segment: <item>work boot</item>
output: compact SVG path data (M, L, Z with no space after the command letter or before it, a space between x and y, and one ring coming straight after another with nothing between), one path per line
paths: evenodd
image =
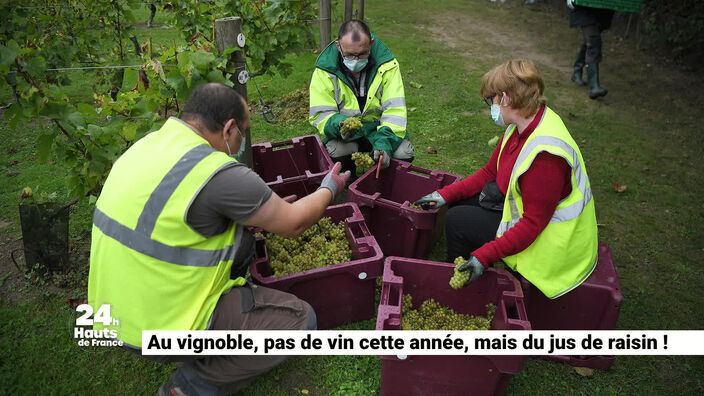
M600 86L599 81L599 76L598 63L587 63L587 73L589 84L589 98L594 99L605 96L609 92Z
M581 86L585 86L586 84L582 77L582 72L585 65L585 61L586 47L582 46L578 52L573 68L573 73L571 79L576 85Z

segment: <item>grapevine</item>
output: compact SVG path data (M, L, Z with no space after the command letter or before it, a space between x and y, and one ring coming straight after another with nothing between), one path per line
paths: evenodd
M344 222L335 224L329 217L325 217L298 237L292 238L285 238L272 233L265 236L265 241L271 267L274 273L273 277L278 277L350 261L352 260L352 252L346 238Z
M410 294L405 294L402 299L401 326L403 330L490 330L496 307L490 303L486 305L486 317L462 314L456 312L450 308L441 305L432 298L423 302L418 309L412 309L412 298Z
M455 266L453 275L448 284L454 289L458 289L462 288L469 279L471 275L471 270L459 271L459 267L468 262L461 256L456 258L454 262Z

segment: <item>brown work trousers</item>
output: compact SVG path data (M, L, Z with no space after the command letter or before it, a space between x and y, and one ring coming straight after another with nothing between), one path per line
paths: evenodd
M315 312L308 303L291 294L260 286L249 284L243 287L236 287L221 296L211 318L209 330L313 330L317 329ZM142 356L147 359L165 363L177 362L179 369L172 375L172 383L184 390L186 394L212 394L225 395L234 393L245 387L259 375L268 371L288 358L288 356L266 356L262 355L250 356L224 355L226 356L211 356L200 358L196 356ZM141 355L139 350L132 351Z

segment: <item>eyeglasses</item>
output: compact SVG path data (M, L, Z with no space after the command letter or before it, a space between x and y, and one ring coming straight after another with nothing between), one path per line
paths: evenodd
M495 94L483 98L484 102L488 105L486 106L491 106L493 104L493 100L495 96L496 98L496 94Z
M342 57L347 60L351 60L366 59L370 56L370 51L367 51L357 54L346 53L342 48L340 44L339 46L340 52Z

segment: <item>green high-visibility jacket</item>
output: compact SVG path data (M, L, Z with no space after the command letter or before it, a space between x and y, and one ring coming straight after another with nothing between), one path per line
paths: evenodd
M371 57L375 60L375 64L368 72L365 86L366 102L364 109L360 108L351 83L341 70L338 61L339 52L334 42L330 43L318 57L310 85L310 97L309 122L316 128L325 142L331 139L340 139L339 123L352 116L361 116L364 127L351 141L364 137L369 140L375 150L383 150L393 154L403 139L408 137L406 130L407 122L407 114L404 89L398 62L388 48L373 34L374 41L371 47Z
M140 347L142 330L204 330L220 297L234 286L244 285L244 278L230 279L230 273L243 229L234 223L223 234L205 238L187 224L186 217L190 207L199 192L215 173L235 160L216 150L179 119L171 118L159 130L149 134L137 142L116 161L97 201L93 220L88 291L88 302L96 311L101 304L111 304L111 315L119 324L108 326L117 330L118 339L131 346ZM94 328L99 329L103 326L96 322Z
M559 203L548 225L529 247L515 255L502 259L509 267L518 272L551 299L559 297L572 290L586 280L596 266L598 243L595 210L590 184L583 158L577 145L567 130L560 117L550 109L546 107L542 120L526 141L513 167L504 204L501 222L496 235L500 237L520 220L523 214L523 204L518 183L519 177L528 170L537 155L544 151L564 158L571 168L571 193ZM516 127L514 123L506 129L501 149L502 150L510 135L515 132Z

